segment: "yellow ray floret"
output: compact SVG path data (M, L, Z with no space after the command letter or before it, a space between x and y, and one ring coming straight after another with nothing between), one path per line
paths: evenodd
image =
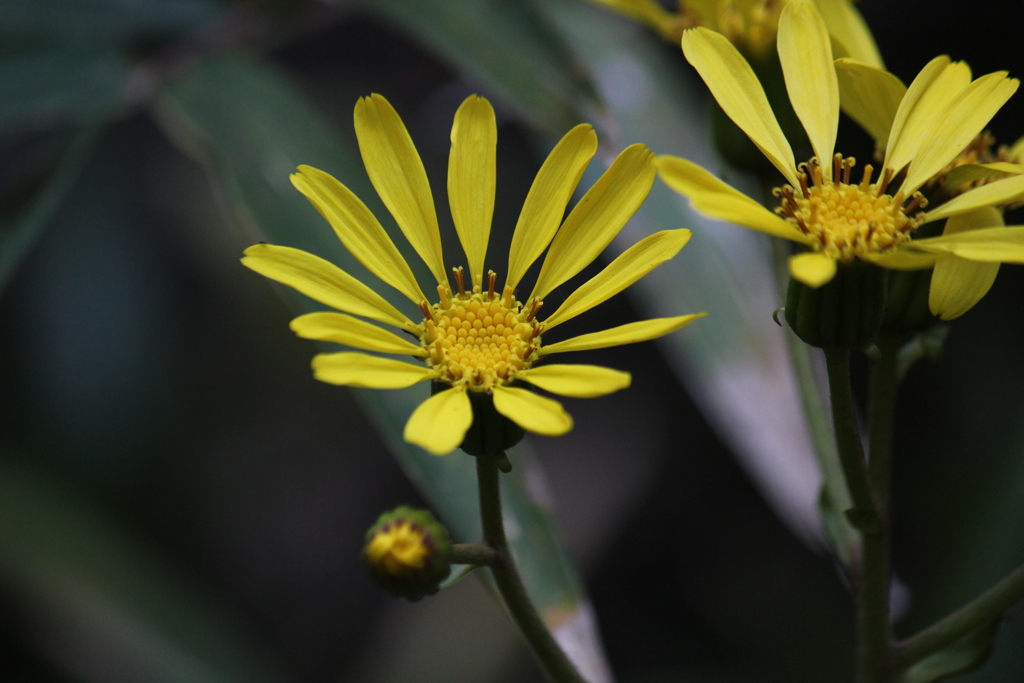
M432 196L423 166L401 119L385 98L374 94L357 103L355 117L360 149L369 178L406 237L435 278L436 298L425 296L398 248L363 203L339 181L318 169L302 166L291 180L329 222L346 248L371 272L417 304L421 315L415 322L355 278L322 259L297 249L261 244L247 249L243 264L340 311L310 313L292 320L292 328L300 337L336 343L375 353L408 356L412 362L355 352L319 354L313 360L314 377L328 383L373 388L403 388L431 380L434 394L418 406L405 425L404 438L437 455L458 448L472 424L479 394L490 396L495 410L525 430L556 436L572 429L572 419L558 401L535 394L526 385L569 397L598 397L630 386L629 373L591 365L536 365L546 354L607 347L653 339L682 327L703 314L643 321L546 345L546 331L599 305L677 254L691 237L688 230L669 230L649 236L625 252L569 296L548 321L541 314L546 296L592 263L623 228L648 195L656 174L654 155L642 144L626 148L563 220L566 207L598 145L591 126L577 125L556 145L541 168L527 196L512 239L505 283L499 288L497 272L484 270L494 207L497 127L492 106L477 95L466 99L458 109L452 129L448 179L449 204L468 267L452 267L453 288L445 268ZM533 292L524 299L517 298L517 288L527 271L547 250ZM395 326L411 337L403 337L360 318ZM789 229L785 220L767 215Z
M956 249L962 259L998 251L1006 262L1017 254L1004 237L983 246L984 230L949 236L950 241L918 249L912 234L923 223L1024 199L1024 178L1013 164L970 171L985 177L987 183L968 189L930 212L920 188L961 154L1018 87L1018 81L999 71L971 81L971 69L944 56L931 61L907 89L894 77L869 64L841 60L834 66L828 28L815 6L802 0L790 0L781 12L777 43L789 99L811 142L816 156L798 165L753 70L736 48L722 35L701 27L684 32L682 50L706 83L722 109L750 138L788 181L773 192L780 202L773 213L691 162L671 156L658 157L658 169L663 180L705 214L800 243L810 252L794 256L789 269L794 278L814 288L831 281L838 264L860 260L898 269L929 267L934 261L921 253L939 248ZM841 91L848 100L843 106L887 149L880 172L865 164L858 180L853 173L857 160L834 152ZM997 173L1016 173L1014 177L987 180Z

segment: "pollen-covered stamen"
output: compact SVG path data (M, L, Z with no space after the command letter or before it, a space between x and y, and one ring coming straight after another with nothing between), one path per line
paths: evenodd
M453 385L463 385L474 391L488 391L495 386L510 383L519 371L528 367L537 359L542 327L535 317L543 302L535 298L526 306L516 300L512 288L506 287L501 297L495 296L496 275L490 271L488 290L442 297L442 304L434 306L424 324L425 332L420 342L427 352L427 363L438 371L440 380Z
M817 159L798 165L799 194L788 184L772 191L781 200L775 212L813 239L812 249L825 253L842 262L850 262L865 255L885 252L910 239L910 233L922 223L923 217L917 210L926 206L928 202L920 192L915 193L908 204L904 206L906 198L902 191L892 196L884 193L894 174L891 169L884 169L878 183L871 184L872 166L865 165L861 183L851 184L852 170L856 163L855 159L837 154L833 160L833 178L826 180Z
M464 279L464 268L461 266L457 267L453 267L452 269L455 276L460 296L465 296L466 294Z

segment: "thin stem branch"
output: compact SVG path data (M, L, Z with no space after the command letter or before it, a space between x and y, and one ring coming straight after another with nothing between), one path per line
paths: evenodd
M858 672L857 679L859 683L889 683L891 679L891 624L889 612L889 593L890 579L887 536L885 532L885 522L870 483L855 414L850 376L849 351L845 349L825 349L830 388L834 428L840 457L854 503L854 510L863 534L861 571L856 584L858 648Z
M1015 603L1024 598L1024 564L976 599L910 638L895 645L895 660L899 669L905 669L958 640L976 628L996 618Z
M876 509L876 501L869 482L867 466L860 438L853 401L849 361L850 353L847 349L824 348L829 382L833 424L840 460L847 482L854 507L862 511L872 511Z
M471 543L467 544L452 544L452 557L451 562L454 564L460 564L482 566L488 566L494 564L498 558L498 554L496 550L490 546L482 544Z
M823 475L825 494L835 510L848 510L853 504L836 447L823 394L816 375L811 348L801 341L786 324L783 331L791 366L794 372L803 411L806 418L814 452ZM844 565L848 565L852 558L858 555L860 542L857 531L841 519L842 539L833 539L834 544L843 544L834 550ZM786 240L774 239L772 243L781 300L785 301L787 284L789 279L788 262L790 253Z
M511 615L550 678L557 683L586 683L548 629L530 598L519 575L506 539L503 522L497 457L476 456L481 516L485 541L497 554L496 560L490 568L499 590Z
M870 381L869 412L868 420L869 430L869 479L883 515L888 510L895 407L898 385L897 369L899 348L898 338L883 335L878 342L880 356L872 364Z

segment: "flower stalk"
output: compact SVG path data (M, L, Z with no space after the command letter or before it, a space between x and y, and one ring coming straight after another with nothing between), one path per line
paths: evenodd
M993 620L1019 600L1024 599L1024 564L976 599L910 638L895 644L893 653L895 665L900 670L904 670L927 657L952 644L975 629Z
M488 545L472 543L465 544L453 544L451 562L454 564L459 564L479 566L490 566L496 563L498 558L498 554L495 549Z
M849 513L851 521L863 534L862 552L859 571L854 574L857 609L858 664L856 680L860 683L890 683L892 668L892 632L889 607L890 567L886 521L870 482L857 424L850 379L849 350L826 348L825 353L829 380L834 426L840 457L855 507Z
M530 598L519 574L506 538L503 522L498 465L498 457L482 455L476 456L481 517L485 542L495 553L494 561L489 565L492 575L508 610L550 679L558 683L587 683L559 645L547 627Z

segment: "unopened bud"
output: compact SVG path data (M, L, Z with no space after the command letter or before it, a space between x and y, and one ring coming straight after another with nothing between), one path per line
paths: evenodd
M381 515L376 522L367 532L363 556L376 583L393 595L415 601L437 592L441 582L449 575L452 550L447 529L437 521L429 511L402 506Z

